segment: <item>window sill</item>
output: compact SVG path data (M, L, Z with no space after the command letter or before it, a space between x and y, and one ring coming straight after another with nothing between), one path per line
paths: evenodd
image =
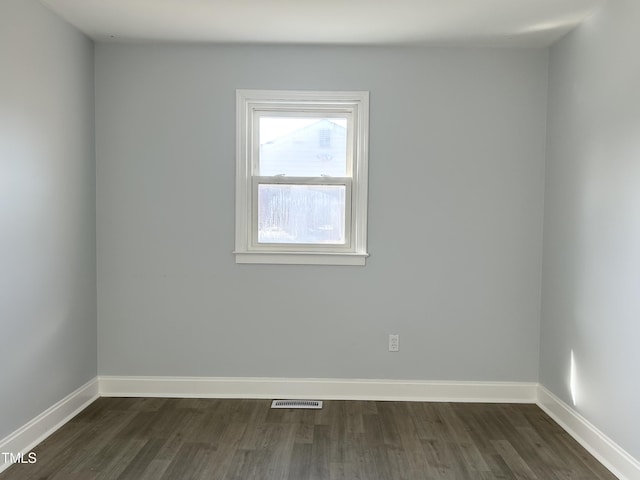
M237 264L270 264L293 265L328 265L351 266L364 266L367 258L369 254L363 253L318 253L280 252L276 253L250 252L234 252Z

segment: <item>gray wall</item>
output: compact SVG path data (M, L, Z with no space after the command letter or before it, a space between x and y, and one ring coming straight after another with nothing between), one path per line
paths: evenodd
M541 383L583 415L636 458L640 458L640 411L637 404L640 393L640 349L637 342L640 337L640 64L638 53L640 41L640 3L635 0L617 0L610 3L588 22L551 49L550 59L548 147L544 248L543 302L541 337ZM573 396L571 390L571 351L574 357Z
M93 84L93 43L33 0L1 0L0 5L0 392L0 438L4 437L94 377L97 373L96 348L95 184Z
M99 373L104 375L247 376L537 381L538 369L547 65L547 50L528 50L189 46L97 44L96 55ZM371 92L369 243L371 256L365 267L331 267L236 265L232 254L234 237L235 88L366 90ZM387 353L387 334L400 333L401 352Z

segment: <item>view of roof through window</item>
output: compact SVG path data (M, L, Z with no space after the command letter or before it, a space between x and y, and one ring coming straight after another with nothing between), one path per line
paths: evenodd
M347 118L341 118L320 119L316 117L312 118L296 117L260 117L260 123L259 140L261 144L269 143L279 138L284 137L312 124L327 120L346 129L347 125Z
M348 176L347 147L347 118L334 118L274 117L260 117L259 129L260 149L258 164L260 175L265 176L286 176L319 177L323 176L340 177Z

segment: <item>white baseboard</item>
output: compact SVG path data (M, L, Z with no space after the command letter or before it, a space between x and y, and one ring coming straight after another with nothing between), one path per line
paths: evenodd
M540 384L538 388L538 406L542 409L601 463L621 480L640 480L640 463L623 449L572 408Z
M43 412L19 429L0 441L0 452L9 452L15 454L21 453L26 455L30 450L70 420L99 396L99 388L98 379L94 378ZM0 461L0 472L9 467L11 463L5 462L4 457Z
M410 380L329 379L318 379L199 377L129 377L99 376L100 395L110 397L179 397L272 399L277 398L335 400L426 401L457 402L517 403L536 403L537 383L503 382L445 382Z
M607 468L621 480L640 480L640 463L573 409L540 384L525 382L460 382L405 380L327 379L172 377L135 377L99 376L66 397L13 433L0 441L0 452L27 453L36 445L54 432L99 396L112 397L254 398L259 399L289 398L294 399L343 400L418 401L503 403L536 403ZM0 472L11 465L1 460Z

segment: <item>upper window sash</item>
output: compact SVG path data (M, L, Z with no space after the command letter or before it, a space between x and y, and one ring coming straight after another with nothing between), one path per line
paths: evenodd
M350 109L330 107L325 105L319 106L310 106L293 110L279 104L268 108L264 105L255 108L252 113L252 123L250 127L252 132L251 143L247 148L251 153L251 175L265 175L261 170L261 157L260 124L261 119L277 118L288 119L296 118L303 119L324 119L342 121L346 122L346 140L345 145L346 149L345 166L344 176L353 177L354 167L354 130L353 111ZM269 148L267 143L264 148Z

